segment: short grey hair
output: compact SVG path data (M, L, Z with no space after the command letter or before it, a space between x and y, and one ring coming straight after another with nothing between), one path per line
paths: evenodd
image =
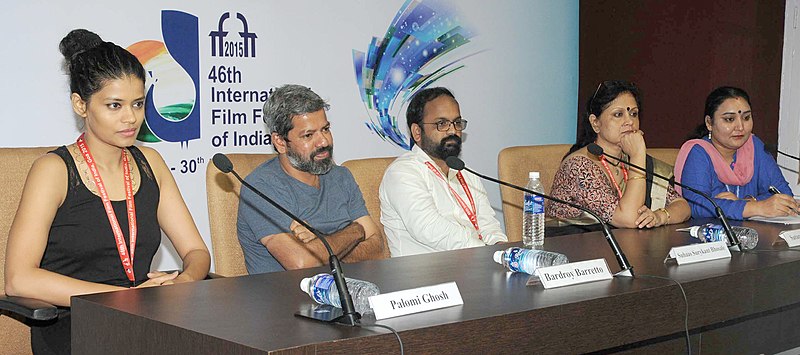
M292 84L286 84L272 91L269 96L263 107L264 120L268 132L275 133L286 139L288 133L293 127L292 117L318 111L322 109L329 110L329 104L309 88L304 86Z

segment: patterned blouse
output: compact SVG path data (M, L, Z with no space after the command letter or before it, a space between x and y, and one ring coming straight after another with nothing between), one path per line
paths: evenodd
M586 156L577 154L563 161L554 178L551 194L554 197L584 206L595 212L608 223L611 219L620 199L616 189L603 169ZM565 219L577 218L581 215L583 211L564 205L548 201L546 212L547 216ZM678 193L670 185L667 192L667 204L680 197ZM620 181L623 194L625 190L625 183Z

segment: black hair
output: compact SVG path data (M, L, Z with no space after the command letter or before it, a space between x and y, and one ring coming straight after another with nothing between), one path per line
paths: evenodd
M703 122L696 127L688 136L687 139L701 139L707 136L709 132L705 122L705 116L711 117L713 121L714 114L722 103L727 99L736 98L744 98L750 106L750 98L746 91L740 88L729 86L723 86L715 89L709 94L705 102L705 108Z
M457 102L457 101L451 91L443 87L433 87L424 89L416 93L412 98L406 110L406 117L410 136L412 124L416 123L422 128L424 127L421 124L423 117L425 105L429 102L443 95L451 98ZM410 145L412 148L415 143L412 135L410 138Z
M110 80L124 78L132 75L145 82L145 72L143 66L135 56L123 48L111 42L105 42L96 33L83 29L74 29L62 39L59 45L59 49L65 59L65 67L70 77L70 89L72 93L76 93L86 102Z
M621 80L609 80L600 83L593 95L588 100L586 106L586 111L578 122L578 131L575 144L570 148L565 157L578 150L594 142L597 138L597 134L593 129L589 121L589 116L593 114L597 117L620 95L624 93L629 93L633 96L641 113L642 105L639 90L634 83Z

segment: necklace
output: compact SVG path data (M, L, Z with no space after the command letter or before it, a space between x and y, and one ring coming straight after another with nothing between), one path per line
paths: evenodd
M608 175L617 191L621 200L623 194L621 190L620 186L617 182L616 179L610 169L607 161L604 156L600 156L600 160ZM628 175L626 167L623 164L620 168L623 174L623 181L627 183Z

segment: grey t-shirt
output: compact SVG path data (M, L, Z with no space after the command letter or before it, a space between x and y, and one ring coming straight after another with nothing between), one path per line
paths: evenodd
M326 174L320 176L320 189L305 184L286 174L280 165L278 157L262 164L244 179L247 182L280 205L323 233L329 234L339 231L360 217L368 215L362 195L350 171L342 166L335 166ZM273 272L285 270L283 266L274 258L260 241L264 237L275 234L290 232L292 219L248 189L244 185L241 189L237 225L238 238L244 254L247 269L250 274Z

